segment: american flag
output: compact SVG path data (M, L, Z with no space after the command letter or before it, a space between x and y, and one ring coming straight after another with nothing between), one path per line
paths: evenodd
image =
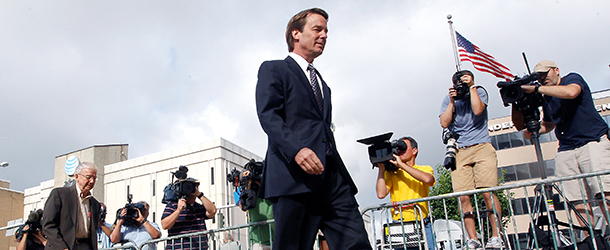
M456 35L458 50L458 54L461 61L469 61L473 64L474 68L482 72L486 72L491 74L499 78L508 80L512 80L514 77L508 68L496 61L494 57L484 52L478 47L466 39L456 31Z

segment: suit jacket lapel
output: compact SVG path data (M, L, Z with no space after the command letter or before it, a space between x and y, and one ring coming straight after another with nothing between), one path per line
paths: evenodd
M308 77L303 71L298 64L292 57L288 56L285 60L286 61L288 66L293 73L299 77L300 83L304 86L308 93L309 98L312 103L313 106L316 107L318 106L316 98L310 83ZM324 105L325 107L326 105L326 100L324 100ZM324 112L320 113L324 118ZM321 86L324 84L321 84L320 88L325 89ZM324 94L325 96L327 92L325 90ZM316 110L320 111L317 107ZM322 80L320 76L320 80ZM324 110L326 109L323 107Z
M70 189L71 194L68 197L68 204L70 204L69 208L72 221L72 223L73 221L75 228L78 222L77 219L77 214L79 211L78 193L76 189L75 183Z

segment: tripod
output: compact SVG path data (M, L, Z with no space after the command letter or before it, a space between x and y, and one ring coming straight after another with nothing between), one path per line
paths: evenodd
M538 185L535 189L535 197L532 214L534 217L534 223L537 224L540 217L545 216L543 208L547 208L548 226L548 231L550 232L553 242L557 243L557 247L568 246L573 244L568 238L559 231L553 200L553 188L561 198L567 201L566 197L561 191L556 184L546 183L547 184ZM539 119L529 119L526 126L531 135L531 141L535 148L541 179L547 179L539 138L540 123ZM528 249L534 249L536 245L534 238L528 237L528 241L527 245ZM569 211L577 211L571 202L566 202L568 205L568 217L570 213ZM576 212L577 217L589 228L588 222L584 219L580 213ZM546 205L542 203L546 201Z

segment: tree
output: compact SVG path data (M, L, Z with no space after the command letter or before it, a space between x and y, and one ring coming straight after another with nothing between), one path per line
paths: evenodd
M458 197L454 198L449 198L436 200L432 200L430 204L433 218L436 219L445 219L461 221L461 215L458 203ZM436 166L437 173L436 184L431 189L430 196L436 196L453 193L452 185L451 172L445 168L442 164ZM496 191L495 193L501 205L502 211L502 225L504 228L510 219L509 200L505 191ZM479 210L485 209L483 199L481 195L477 193L477 201ZM505 182L504 179L505 172L504 170L498 180L498 184L501 185ZM485 239L489 237L488 230L484 229L483 231ZM474 208L476 209L474 196L470 198ZM514 193L510 192L509 195L512 200ZM479 227L479 223L476 223L478 232L480 232ZM480 218L486 218L486 214L482 214ZM446 216L445 216L445 206L446 208Z

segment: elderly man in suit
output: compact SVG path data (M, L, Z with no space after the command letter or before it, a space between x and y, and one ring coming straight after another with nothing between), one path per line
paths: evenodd
M357 189L337 151L331 123L331 91L319 73L313 66L313 60L322 54L327 38L327 23L328 15L323 9L313 8L298 13L289 21L286 31L286 38L290 54L284 60L266 61L260 66L256 91L256 101L258 117L263 129L268 136L268 146L259 196L271 200L276 224L275 237L273 241L273 249L312 249L318 229L323 231L331 249L371 249L355 197Z
M70 187L62 187L53 189L50 194L45 205L43 217L43 229L47 237L47 244L45 249L56 250L66 249L73 250L97 250L97 241L96 228L98 224L100 209L100 203L91 195L91 191L94 186L97 179L97 168L93 163L83 162L76 168L74 177L77 184Z

